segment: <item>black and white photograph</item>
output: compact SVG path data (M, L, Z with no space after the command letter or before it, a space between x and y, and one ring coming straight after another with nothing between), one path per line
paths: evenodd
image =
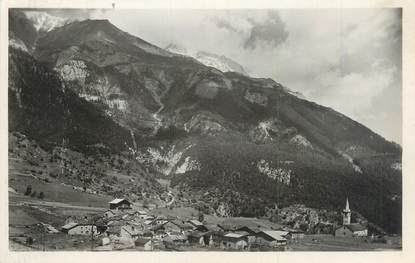
M402 8L228 8L152 8L120 8L114 3L104 8L8 8L7 116L8 200L8 251L139 252L254 252L403 251L403 145Z

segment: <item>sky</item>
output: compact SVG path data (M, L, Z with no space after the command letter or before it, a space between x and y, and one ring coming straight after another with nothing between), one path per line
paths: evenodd
M324 9L210 10L161 9L127 10L75 10L69 11L51 10L52 14L74 18L107 19L121 29L159 46L164 47L171 43L181 46L191 52L204 51L226 56L240 63L252 77L269 77L294 91L301 92L307 99L336 110L363 124L389 140L402 144L402 62L401 9Z

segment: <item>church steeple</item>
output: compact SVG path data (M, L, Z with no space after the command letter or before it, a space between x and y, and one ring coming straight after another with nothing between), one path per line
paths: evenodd
M349 202L347 197L346 199L346 204L345 208L342 212L343 220L343 225L347 225L351 223L351 211L349 207Z
M346 212L350 212L349 203L348 198L346 198L346 205L344 211Z

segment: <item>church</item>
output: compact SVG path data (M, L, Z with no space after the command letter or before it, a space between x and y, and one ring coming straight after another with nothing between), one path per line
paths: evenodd
M335 230L335 236L350 237L361 237L366 236L368 235L368 231L366 226L364 226L359 223L351 223L351 211L349 207L349 202L347 198L346 200L346 205L342 212L343 221L343 225Z

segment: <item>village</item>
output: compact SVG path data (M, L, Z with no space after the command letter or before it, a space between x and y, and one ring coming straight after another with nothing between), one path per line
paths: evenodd
M15 245L35 250L68 249L79 249L97 251L131 250L136 251L276 251L309 250L360 250L375 249L380 247L393 249L399 247L393 240L369 234L367 227L359 223L351 223L351 211L347 199L345 207L342 211L343 224L335 228L333 233L317 235L311 235L297 226L290 226L274 223L267 220L252 218L236 218L232 217L212 220L213 217L200 213L189 216L174 216L155 213L155 209L140 207L124 198L117 198L108 202L108 209L101 212L72 215L66 217L62 226L56 227L46 223L41 223L24 227L36 230L11 239ZM59 248L58 243L66 243Z

